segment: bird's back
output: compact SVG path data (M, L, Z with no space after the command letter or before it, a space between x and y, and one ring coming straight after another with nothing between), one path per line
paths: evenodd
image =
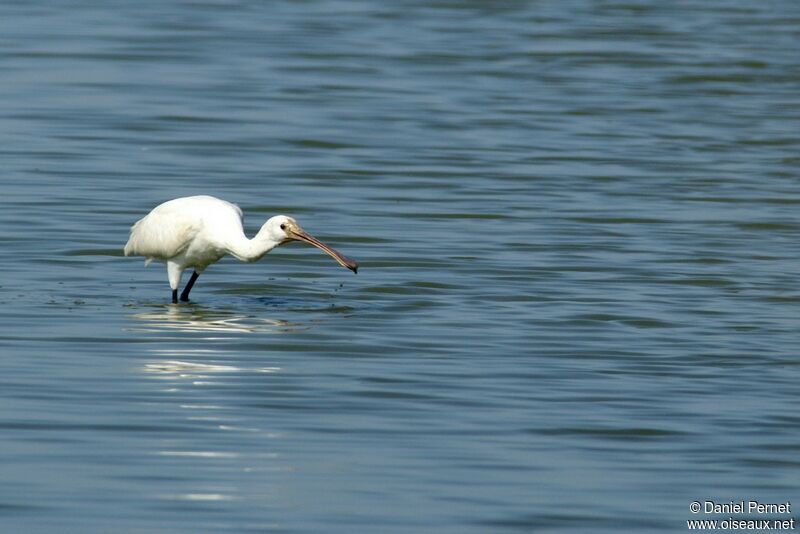
M138 255L152 259L165 260L176 257L186 252L194 240L202 233L211 239L216 229L233 225L241 229L242 212L238 206L223 200L209 196L194 196L175 199L161 204L132 226L130 237L124 249L125 256Z

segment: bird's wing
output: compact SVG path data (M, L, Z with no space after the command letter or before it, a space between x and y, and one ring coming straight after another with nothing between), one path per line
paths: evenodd
M174 257L185 251L202 227L202 222L195 214L186 212L173 205L166 203L157 207L146 216L132 226L130 236L124 250L126 256L135 255L158 259L166 259Z
M244 215L242 210L237 204L229 203L235 210L238 214L239 218L243 223L244 220Z

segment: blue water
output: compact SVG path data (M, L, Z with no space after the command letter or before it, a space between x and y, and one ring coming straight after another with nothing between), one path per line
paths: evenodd
M4 2L0 8L0 530L10 532L673 532L686 530L692 501L798 501L799 443L797 405L799 381L800 133L800 4L793 2L344 2L86 2ZM298 244L273 251L256 265L225 258L200 277L189 304L172 305L164 267L121 255L130 225L163 200L209 193L240 204L251 236L269 216L283 212L362 265L356 277L313 248Z

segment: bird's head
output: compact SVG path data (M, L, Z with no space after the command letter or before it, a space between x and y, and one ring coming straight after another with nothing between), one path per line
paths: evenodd
M320 249L331 256L341 265L357 273L358 266L357 262L344 256L333 248L325 244L301 228L294 218L282 215L278 215L271 218L265 223L262 229L266 229L269 236L272 240L277 242L281 245L294 241L302 241Z

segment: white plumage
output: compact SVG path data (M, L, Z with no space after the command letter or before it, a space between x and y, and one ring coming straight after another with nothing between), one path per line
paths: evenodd
M193 196L171 200L157 206L147 215L134 224L124 250L125 256L144 256L148 265L152 260L166 261L173 302L177 302L177 291L183 271L190 267L195 270L181 295L181 300L186 301L194 282L207 266L230 254L242 261L248 262L257 261L275 247L295 240L304 241L325 251L343 266L357 272L358 264L304 231L293 218L281 215L275 216L266 221L254 238L249 239L244 235L242 210L234 204L211 196Z

